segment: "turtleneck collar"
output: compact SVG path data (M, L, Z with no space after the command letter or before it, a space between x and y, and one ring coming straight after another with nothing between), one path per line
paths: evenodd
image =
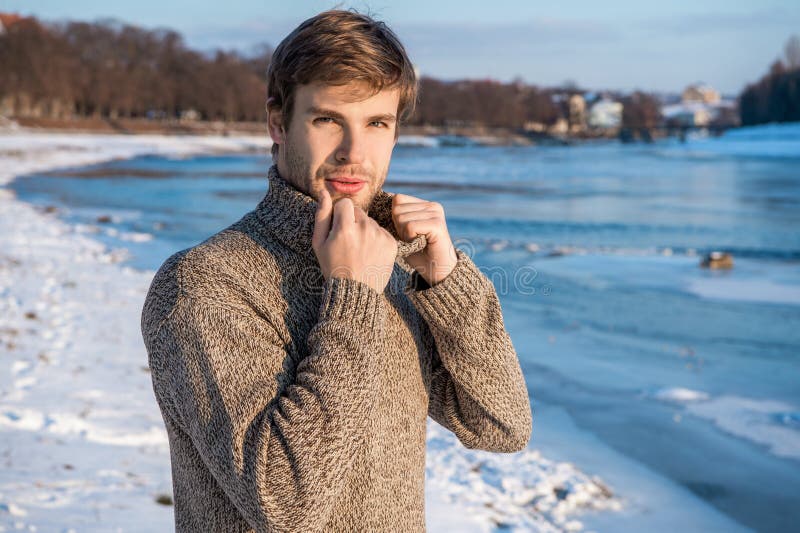
M316 260L312 245L312 239L317 203L314 198L297 189L280 176L276 165L272 165L268 171L269 190L258 205L255 211L258 218L267 230L296 252L312 260ZM395 229L391 214L392 194L381 190L375 195L367 214L393 235L398 242L398 259L423 249L426 245L425 235L420 235L410 242L401 241Z

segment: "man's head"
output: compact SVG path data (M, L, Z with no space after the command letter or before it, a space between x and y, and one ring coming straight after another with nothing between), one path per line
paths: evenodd
M398 123L413 113L417 89L414 71L402 45L392 31L383 23L353 11L326 11L303 22L281 42L274 52L268 73L268 126L273 142L273 157L283 178L316 199L324 186L335 200L347 196L365 210L386 179L392 151L398 135ZM364 181L359 187L334 183L340 179Z

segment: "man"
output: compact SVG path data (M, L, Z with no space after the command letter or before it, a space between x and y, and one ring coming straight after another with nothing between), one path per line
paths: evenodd
M409 113L416 97L416 79L402 45L384 24L349 11L328 11L304 22L276 48L269 70L268 127L274 142L268 192L258 206L236 223L198 245L171 256L155 276L143 309L142 324L156 396L169 434L177 531L424 531L424 476L427 415L455 433L466 447L505 452L523 450L532 434L529 398L514 348L507 334L494 287L465 254L452 246L441 205L382 191L401 118Z

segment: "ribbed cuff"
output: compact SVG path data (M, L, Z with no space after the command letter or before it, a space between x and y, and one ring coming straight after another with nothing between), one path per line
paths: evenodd
M345 320L354 327L363 328L368 331L380 331L383 327L385 313L383 305L383 296L367 284L352 279L332 277L325 281L323 291L319 314L319 320Z
M495 290L490 280L483 275L468 255L456 248L457 263L451 272L442 280L431 287L421 290L414 290L410 283L406 293L426 320L445 321L452 318L463 308L469 308L480 302Z

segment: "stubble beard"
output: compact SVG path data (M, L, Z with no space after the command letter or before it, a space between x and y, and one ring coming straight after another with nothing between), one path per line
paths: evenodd
M361 179L366 180L366 195L363 190L357 195L352 195L332 193L334 203L340 198L349 197L359 207L367 213L370 206L385 178L386 172L380 177L361 168L355 168L351 165L343 165L338 167L326 164L321 165L316 171L316 175L312 175L313 170L310 166L308 159L302 154L292 149L291 143L285 143L279 149L284 150L288 176L283 177L298 189L318 201L320 188L326 187L324 179L333 174L336 170L347 169L346 174L356 175Z

